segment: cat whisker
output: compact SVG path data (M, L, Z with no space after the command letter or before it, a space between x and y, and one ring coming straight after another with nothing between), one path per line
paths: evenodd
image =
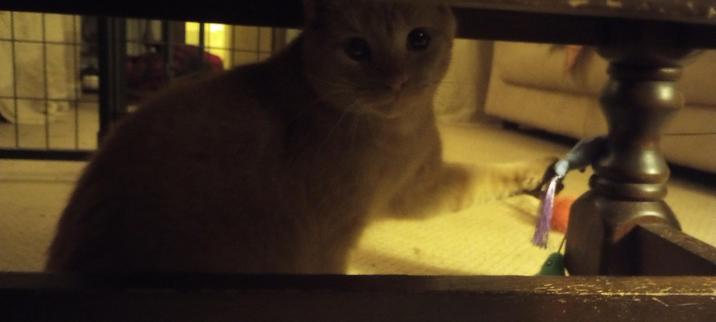
M344 110L343 110L340 116L334 125L331 129L326 136L326 137L321 145L321 148L325 146L327 144L331 137L334 132L338 127L347 114L348 110L346 109Z
M425 82L417 84L416 83L416 87L422 89L433 86L437 86L442 82L440 81L427 81L429 82Z
M335 80L329 80L321 78L316 76L310 75L308 75L309 80L311 80L322 85L326 85L332 87L348 89L351 89L356 87L356 85L346 81Z
M353 147L354 146L356 141L357 133L359 129L359 123L361 118L360 115L354 115L352 125L351 135L351 139L350 143Z
M337 91L339 92L333 91L335 92L325 93L320 96L316 97L311 101L308 102L307 106L305 106L288 121L289 125L293 124L307 114L311 113L311 108L305 108L313 106L330 98L347 93L347 91Z
M328 101L328 99L338 97L342 95L346 95L351 94L351 91L347 90L332 90L330 91L326 91L320 96L316 97L314 104L317 103L324 101Z

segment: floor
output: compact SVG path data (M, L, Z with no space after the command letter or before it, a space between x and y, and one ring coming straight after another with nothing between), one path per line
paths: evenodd
M530 245L538 201L530 197L514 197L501 201L478 205L458 213L440 214L426 220L416 221L384 220L370 225L352 254L349 273L358 274L471 274L494 275L534 275L549 253L556 250L563 236L559 233L552 232L548 249L540 249ZM58 216L84 164L80 162L49 162L0 160L0 271L37 271L42 269L46 248L52 236ZM490 125L465 125L454 124L440 126L445 146L445 156L447 160L474 162L498 162L534 158L544 155L562 155L569 147L565 145L521 132L509 131ZM670 184L667 200L678 215L684 229L687 233L716 246L716 184L704 184L682 178L677 174ZM576 197L586 190L589 173L573 172L567 177L562 195Z
M23 124L19 125L6 122L0 122L0 148L48 149L81 150L95 149L97 145L97 135L99 124L99 119L96 95L87 95L76 103L77 107L63 113L58 113L51 122L43 122L39 124ZM40 114L29 109L20 109L19 114ZM13 106L11 101L1 101L9 107Z

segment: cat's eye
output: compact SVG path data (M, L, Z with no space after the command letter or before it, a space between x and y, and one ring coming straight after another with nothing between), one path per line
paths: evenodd
M422 28L418 28L411 31L408 36L407 43L409 49L414 50L425 50L430 44L431 39L430 36L426 30Z
M371 54L370 48L366 40L359 38L350 38L344 48L346 54L352 59L356 61L363 61L369 58Z

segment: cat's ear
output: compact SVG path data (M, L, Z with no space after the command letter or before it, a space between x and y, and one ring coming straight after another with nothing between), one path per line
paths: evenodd
M315 29L319 28L323 25L323 21L325 16L326 8L326 0L303 0L304 16L304 24L305 28Z

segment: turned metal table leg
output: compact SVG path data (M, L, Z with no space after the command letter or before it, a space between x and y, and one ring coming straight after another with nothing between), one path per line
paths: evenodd
M603 92L601 102L609 127L607 154L593 165L595 173L590 180L591 190L577 200L572 209L567 238L566 263L571 275L630 275L636 273L639 258L638 249L629 243L627 236L636 225L647 223L661 223L680 229L679 224L671 209L663 200L667 192L666 184L670 173L659 147L660 133L663 126L683 105L683 96L675 84L682 72L678 61L688 55L689 50L663 49L651 49L625 46L618 48L600 48L599 54L610 61L609 73L610 79Z

